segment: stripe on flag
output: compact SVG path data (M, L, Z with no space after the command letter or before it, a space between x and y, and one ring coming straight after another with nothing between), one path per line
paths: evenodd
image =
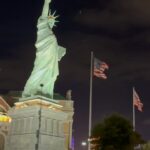
M105 62L103 62L96 58L94 58L94 75L99 78L106 79L107 79L107 77L104 72L107 68L108 71L109 67Z
M137 93L133 87L133 104L136 108L137 107L138 110L142 112L143 110L143 104L140 99Z

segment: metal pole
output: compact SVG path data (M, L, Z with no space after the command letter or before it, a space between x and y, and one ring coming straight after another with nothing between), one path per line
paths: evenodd
M40 150L39 149L40 138L39 140L40 136L41 122L41 115L42 107L41 109L42 105L42 100L40 100L40 104L39 113L39 124L37 132L37 139L36 150ZM42 84L40 84L41 90L41 96L42 94L42 89L44 85Z
M92 123L92 91L93 77L93 52L91 52L91 60L90 73L90 88L89 101L89 139L91 137L91 133ZM88 142L88 150L90 150L90 142Z
M40 139L40 135L41 121L41 107L42 107L40 103L39 116L39 124L37 132L37 137L36 150L39 150L39 145L40 141L39 137ZM41 101L41 100L40 99L40 101Z
M135 112L134 99L134 94L133 97L133 101L132 99L133 103L133 131L135 131ZM134 93L134 86L133 88L133 95Z

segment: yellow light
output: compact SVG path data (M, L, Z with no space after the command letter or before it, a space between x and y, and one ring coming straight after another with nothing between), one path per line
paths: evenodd
M11 122L11 118L8 116L4 115L0 115L0 122L9 122L10 123Z

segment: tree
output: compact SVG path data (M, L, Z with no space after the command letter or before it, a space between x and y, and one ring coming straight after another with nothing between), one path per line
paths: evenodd
M133 147L137 144L143 143L143 141L141 137L138 133L133 131L133 128L129 120L128 120L122 116L121 116L117 114L114 114L109 117L105 118L103 122L98 124L93 128L92 133L92 137L100 137L99 140L95 140L91 141L91 146L92 144L100 146L95 149L106 150L133 150Z
M150 142L148 142L143 145L143 150L150 150Z

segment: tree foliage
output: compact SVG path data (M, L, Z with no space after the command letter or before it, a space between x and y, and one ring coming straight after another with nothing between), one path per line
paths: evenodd
M93 128L92 132L92 136L95 137L100 137L100 139L95 141L90 142L93 144L98 143L99 147L98 149L103 150L133 150L133 147L138 144L143 142L142 138L141 137L138 133L133 131L133 128L129 120L117 114L114 114L109 117L104 119L104 121L103 122L98 124Z
M142 147L143 149L144 150L150 150L150 142L145 143Z

